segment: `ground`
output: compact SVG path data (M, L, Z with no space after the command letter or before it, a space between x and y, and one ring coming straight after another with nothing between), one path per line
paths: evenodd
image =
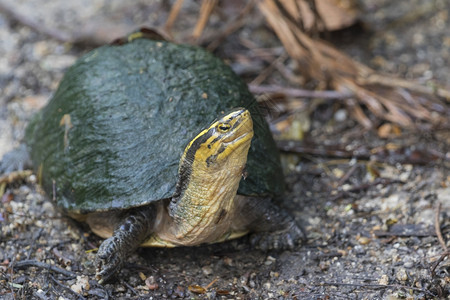
M118 298L151 299L172 298L219 299L434 299L450 297L450 259L441 260L444 248L450 246L450 192L449 151L450 135L448 130L421 131L402 129L399 134L386 137L376 130L365 131L342 110L329 103L319 106L311 116L307 140L321 146L338 145L347 150L360 149L372 150L370 157L348 158L333 153L327 156L308 153L301 155L284 155L288 191L280 202L306 230L309 239L306 244L292 251L258 251L251 248L246 237L225 243L191 248L163 249L140 249L130 257L116 280L103 286L95 283L93 263L96 249L102 241L86 228L62 215L37 185L35 175L27 176L26 180L8 185L0 207L0 299L114 299ZM449 65L444 63L450 61L449 4L445 1L387 1L361 0L363 22L352 29L332 34L331 41L348 54L378 70L407 78L431 79L450 89ZM66 69L82 54L92 48L92 43L67 43L50 38L3 12L0 20L0 156L17 146L23 134L24 128L31 115L47 102ZM166 7L159 4L148 5L143 1L124 4L120 1L77 1L72 4L61 1L17 0L12 8L40 24L72 34L92 21L125 24L121 29L148 22L157 24L164 20ZM227 39L217 51L247 80L251 80L250 67L242 68L243 57L252 53L242 48L233 49L237 40ZM254 29L256 25L232 35L265 47L281 47L267 27ZM184 11L186 17L195 10L195 2ZM179 23L190 21L187 17ZM438 238L439 230L444 237Z

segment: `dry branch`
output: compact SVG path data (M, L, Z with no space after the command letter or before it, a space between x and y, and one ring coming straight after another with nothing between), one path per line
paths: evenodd
M205 27L214 8L217 4L218 0L203 0L200 8L200 12L198 20L196 25L193 31L192 36L193 40L196 41L199 39Z
M185 0L176 0L176 1L172 6L168 17L164 26L164 29L168 32L170 33L172 30L172 28L178 16L184 1Z
M48 270L53 272L58 273L71 278L75 278L76 274L75 273L58 267L53 265L42 262L35 260L22 260L24 261L19 261L14 263L12 267L20 269L30 267L36 267L41 269Z
M344 91L333 91L335 90L323 91L309 90L303 89L286 87L275 85L263 85L249 84L249 88L252 93L257 94L275 94L280 93L286 96L294 98L313 98L336 99L343 99L348 98L354 95L353 93Z
M443 248L445 252L448 252L448 247L447 249L446 243L443 237L442 233L440 229L440 225L439 218L440 213L442 204L440 203L438 203L438 204L435 211L435 231L442 248Z
M301 20L301 12L295 0L264 0L258 3L260 10L283 44L290 57L298 63L299 69L305 77L328 83L329 87L338 91L351 91L357 101L350 104L353 115L364 127L372 127L373 124L364 112L361 106L365 106L376 116L380 119L389 121L407 127L414 127L419 122L423 122L446 127L450 126L450 111L445 102L450 100L450 92L441 88L424 86L414 82L379 74L365 65L357 62L324 41L317 39L313 39L304 32Z

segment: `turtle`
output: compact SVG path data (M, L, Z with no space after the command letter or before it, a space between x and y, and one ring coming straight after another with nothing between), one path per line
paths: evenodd
M200 47L175 43L146 36L145 31L138 31L117 42L97 48L80 57L66 72L52 98L32 119L26 129L24 143L14 155L5 155L0 168L5 170L12 165L19 168L31 163L44 190L64 213L78 221L86 222L94 233L104 239L96 255L96 279L101 283L106 282L118 272L129 255L140 246L151 247L193 246L224 241L250 234L250 243L260 249L292 249L304 241L305 234L294 218L275 201L283 196L285 184L278 151L268 125L245 83L220 59ZM23 154L19 163L15 161L20 150Z

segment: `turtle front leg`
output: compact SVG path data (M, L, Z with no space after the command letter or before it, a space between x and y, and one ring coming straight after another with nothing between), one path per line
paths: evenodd
M122 219L114 231L111 237L103 241L99 248L96 258L96 278L100 284L101 284L107 281L118 271L119 271L123 263L130 254L135 251L138 246L152 233L156 217L157 211L156 207L151 205L130 210Z
M262 250L279 249L292 249L297 245L306 240L306 235L289 213L272 203L270 199L266 199L259 197L241 197L238 202L239 220L236 225L244 228L252 232L250 236L250 241L253 246Z

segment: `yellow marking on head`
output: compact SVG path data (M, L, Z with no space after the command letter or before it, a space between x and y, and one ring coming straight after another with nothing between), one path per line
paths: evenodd
M246 109L240 108L234 110L213 123L208 127L199 133L188 145L183 153L182 162L186 159L192 164L205 164L208 168L211 163L215 162L227 157L242 145L246 144L250 145L251 140L253 136L253 123L249 112ZM246 161L248 147L242 147L242 149L247 148L246 151L242 151L242 160Z

